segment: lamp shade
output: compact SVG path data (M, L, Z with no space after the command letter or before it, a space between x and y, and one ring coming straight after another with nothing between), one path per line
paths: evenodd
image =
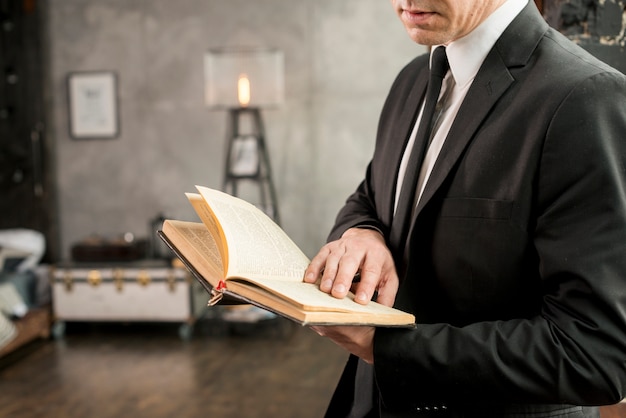
M205 55L204 61L205 83L205 101L207 106L215 108L263 107L269 107L281 104L284 99L284 54L280 50L268 48L222 48L209 50Z

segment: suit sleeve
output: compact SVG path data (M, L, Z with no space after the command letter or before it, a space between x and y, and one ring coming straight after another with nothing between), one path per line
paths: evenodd
M538 171L534 208L533 246L538 255L543 294L540 311L535 317L479 322L457 327L445 323L419 324L415 330L377 329L374 344L376 379L384 404L408 407L416 396L426 399L454 399L467 403L495 402L569 403L580 405L597 405L619 402L626 392L626 84L623 77L614 73L601 73L586 80L570 93L554 115L545 139Z
M386 235L387 228L377 216L370 179L371 162L367 170L366 179L360 184L355 192L347 199L346 203L339 213L334 226L329 235L328 241L337 240L348 229L355 227L364 227L376 229L384 235Z
M368 165L365 178L355 191L347 200L344 206L339 212L328 239L330 241L338 239L348 229L354 227L366 227L375 229L387 236L393 215L390 203L394 192L397 172L393 172L390 168L398 168L400 162L395 160L400 157L403 150L403 140L408 140L408 132L406 138L396 137L393 142L387 140L391 135L386 131L398 123L397 117L402 113L416 78L424 77L423 72L428 70L429 55L425 54L416 58L404 67L395 79L382 109L378 128L377 139L373 160ZM381 172L386 174L380 177Z

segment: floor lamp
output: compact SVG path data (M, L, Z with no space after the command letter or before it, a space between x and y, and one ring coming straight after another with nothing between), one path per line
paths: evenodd
M270 160L266 144L261 109L275 107L284 101L284 57L282 52L276 49L264 48L222 48L209 50L205 56L205 94L206 104L211 108L228 110L228 124L226 136L227 148L222 190L238 197L240 183L245 181L257 185L261 208L279 224L280 220L276 193L272 176Z

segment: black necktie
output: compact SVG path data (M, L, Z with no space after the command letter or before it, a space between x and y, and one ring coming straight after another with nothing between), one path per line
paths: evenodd
M393 218L390 235L390 243L397 248L403 248L409 231L412 217L418 178L423 159L431 138L434 115L443 79L448 71L449 65L444 47L437 47L433 53L429 80L426 91L424 108L416 136L406 169L401 191L398 199L396 212Z
M397 248L403 249L410 225L412 208L414 202L419 172L424 154L430 140L434 114L442 83L449 66L444 47L438 47L433 53L429 80L426 92L424 108L418 130L408 163L395 215L392 224L390 236L390 243ZM365 412L376 406L374 400L373 367L359 359L357 364L353 403L349 417L364 416Z

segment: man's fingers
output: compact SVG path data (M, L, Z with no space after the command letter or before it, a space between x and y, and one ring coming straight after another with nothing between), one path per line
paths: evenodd
M379 291L379 299L389 306L393 304L397 290L398 280L391 254L385 244L384 238L375 230L354 228L347 230L339 240L326 244L312 260L305 272L304 281L308 283L314 283L319 281L321 290L337 298L344 298L352 288L355 292L355 299L357 303L366 304L371 300L375 292ZM359 275L359 283L352 285L357 274Z
M329 251L326 245L320 251L311 261L304 274L304 281L308 283L315 283L319 279L323 272L329 252Z
M339 270L339 263L345 252L342 246L334 245L327 257L320 283L320 289L325 292L330 293L334 287L337 274Z
M376 328L364 326L313 326L312 329L320 335L328 338L341 347L371 364L373 363L373 339Z
M350 255L345 255L340 261L332 286L331 294L337 298L344 298L350 289L355 276L359 270L361 259Z
M360 273L360 280L355 289L355 302L362 304L367 304L371 300L378 285L381 276L381 272L380 268L373 267L369 265L364 265Z

